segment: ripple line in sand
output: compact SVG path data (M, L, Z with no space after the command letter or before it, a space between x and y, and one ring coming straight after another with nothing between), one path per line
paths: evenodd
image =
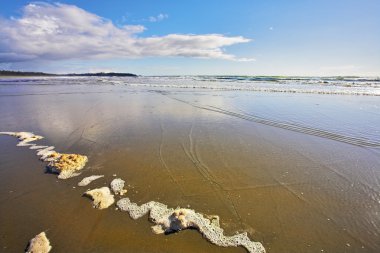
M372 140L365 138L350 136L331 132L321 129L306 126L294 123L290 123L278 121L270 119L263 118L255 115L238 113L214 106L207 106L199 105L183 100L169 96L167 93L161 92L159 93L170 98L189 105L193 107L214 112L219 113L238 118L245 120L254 122L266 125L280 128L300 133L316 136L332 140L349 144L361 147L380 148L380 141Z
M196 148L195 141L193 136L194 122L193 122L188 135L189 141L189 150L182 144L183 151L193 164L200 174L206 181L210 183L213 191L219 198L223 203L236 218L239 222L242 226L242 219L233 201L231 201L229 193L225 191L222 185L217 181L209 168L201 159Z

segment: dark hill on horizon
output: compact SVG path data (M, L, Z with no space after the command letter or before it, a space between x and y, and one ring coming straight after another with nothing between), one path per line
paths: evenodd
M108 72L88 73L79 73L59 74L55 74L40 72L32 72L16 71L0 70L0 76L92 76L107 77L111 77L116 76L121 77L125 76L132 77L137 77L138 75L130 73L126 73Z

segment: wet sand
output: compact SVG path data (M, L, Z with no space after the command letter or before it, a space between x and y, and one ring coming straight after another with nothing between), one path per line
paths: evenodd
M46 138L35 143L55 146L60 152L86 154L89 160L81 176L63 181L44 171L44 164L37 159L34 151L16 145L18 140L9 136L0 136L0 246L2 252L22 252L30 238L42 231L46 231L55 252L245 252L244 248L221 248L208 242L194 229L168 235L155 235L151 231L148 217L133 221L126 213L115 211L113 206L105 210L94 209L89 199L81 196L85 190L109 185L115 174L126 181L127 197L141 205L152 200L164 203L171 207L189 207L201 213L218 215L227 235L247 231L252 240L261 242L268 252L373 252L380 251L380 169L379 134L380 116L378 110L380 103L376 97L302 94L280 94L238 91L220 91L104 86L68 85L0 85L0 131L31 131ZM90 175L106 175L83 188L76 185L82 178Z

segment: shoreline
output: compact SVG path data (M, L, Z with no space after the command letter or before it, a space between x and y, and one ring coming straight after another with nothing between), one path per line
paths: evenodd
M301 124L343 135L378 139L375 130L379 119L375 114L378 101L371 97L328 96L316 95L259 93L234 91L220 93L216 91L185 91L162 88L158 91L113 85L91 86L97 93L83 93L89 86L75 86L80 95L69 93L73 86L32 85L12 91L12 86L0 86L2 93L16 92L21 96L2 96L0 100L0 130L28 130L46 137L40 145L56 144L56 150L87 155L89 160L80 177L62 182L53 180L51 175L45 174L33 151L15 147L16 141L10 137L0 136L0 153L1 167L0 198L4 203L0 209L0 233L8 235L0 239L1 245L11 251L21 251L27 241L39 232L48 229L49 241L57 242L64 238L71 244L51 244L57 252L79 251L83 252L106 251L140 251L143 244L145 252L166 252L180 249L186 252L202 251L213 252L243 252L238 248L221 248L208 243L196 231L186 230L177 234L152 236L146 217L133 221L126 215L109 209L101 211L93 209L87 198L78 198L86 189L77 185L81 178L93 175L105 175L90 184L90 188L100 188L108 185L116 177L125 179L126 196L139 206L152 200L173 207L181 206L203 213L220 215L221 225L229 236L237 231L248 233L249 237L261 242L268 252L340 251L355 252L369 252L377 250L376 212L380 207L376 201L379 175L373 168L380 165L379 150L375 147L360 147L331 139L310 135L203 109L216 108L275 121ZM361 120L352 121L354 115L359 115ZM47 95L37 95L47 91L52 93ZM33 92L36 96L22 96Z

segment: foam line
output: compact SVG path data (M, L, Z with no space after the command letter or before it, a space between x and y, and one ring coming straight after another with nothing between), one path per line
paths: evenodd
M132 219L137 219L149 213L149 219L156 225L152 227L153 232L158 234L163 233L170 233L192 228L197 229L207 240L216 245L224 247L236 247L241 246L251 253L265 253L265 249L260 242L251 241L246 233L237 234L232 236L225 236L224 231L219 225L219 219L214 217L217 222L213 222L208 218L204 217L201 213L197 213L193 210L189 209L177 208L178 209L169 208L165 205L159 202L151 201L140 206L135 203L131 202L129 198L123 198L117 202L117 205L120 210L128 212Z
M207 240L216 245L224 247L235 247L242 246L250 253L265 253L265 249L260 242L251 241L246 233L242 233L231 236L224 236L224 230L219 226L219 216L206 216L191 209L178 208L174 209L168 207L162 203L151 201L140 206L131 202L129 198L123 198L118 201L116 205L122 211L128 212L131 218L137 219L149 213L150 220L155 224L152 228L153 232L157 234L177 232L186 229L193 228L198 230ZM44 138L29 132L0 132L0 135L8 135L17 137L19 140L18 146L30 146L30 149L35 150L42 161L49 162L48 166L53 172L57 172L59 178L63 179L79 175L78 171L82 169L87 161L87 157L82 155L72 154L64 154L56 152L54 146L38 146L32 142ZM93 201L93 207L99 209L104 209L109 207L114 204L115 199L109 187L102 187L87 191L82 195L90 197ZM31 240L31 252L35 252L33 247L37 245L40 241L44 243L44 253L50 251L51 247L45 233L41 233ZM128 191L124 189L125 181L119 178L115 178L110 184L113 193L117 195L123 195ZM78 184L78 186L85 186L95 180L105 176L103 175L95 175L83 178Z
M38 146L33 142L44 138L42 136L36 135L31 132L0 132L0 135L8 135L16 137L20 140L17 146L29 146L30 149L37 151L35 155L40 156L40 160L45 162L49 162L47 168L52 172L58 174L58 178L65 179L79 175L79 170L83 169L88 160L87 156L76 154L68 154L60 153L56 152L54 146Z

